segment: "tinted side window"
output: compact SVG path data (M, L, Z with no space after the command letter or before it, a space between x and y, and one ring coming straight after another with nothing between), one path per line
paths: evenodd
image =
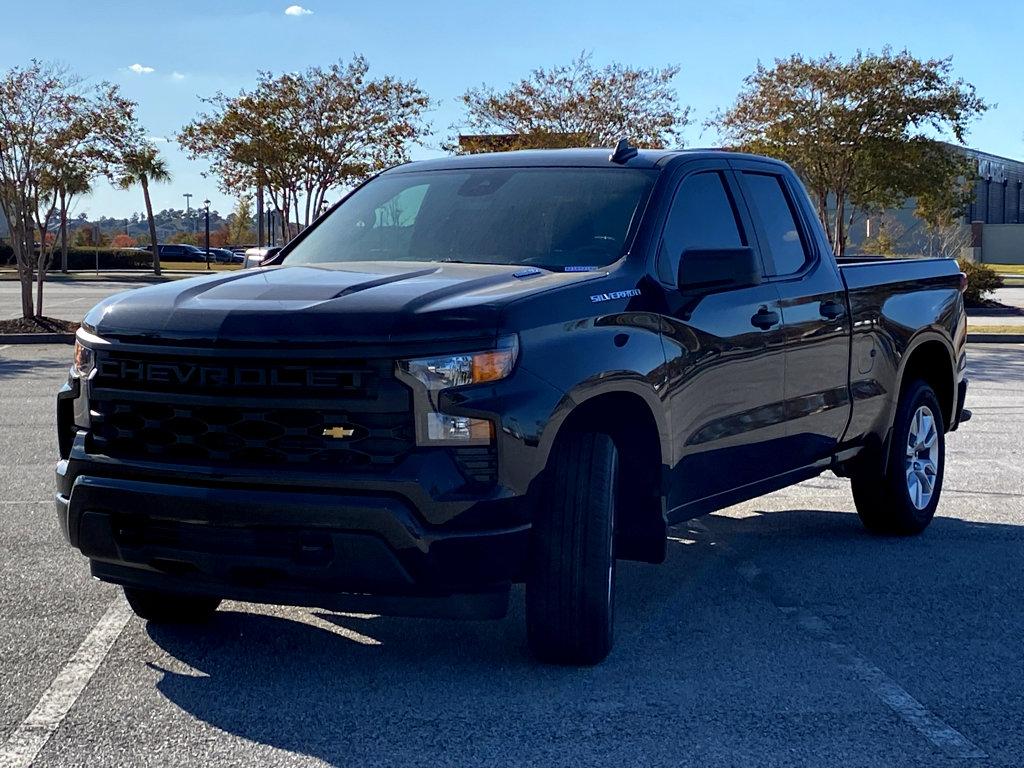
M679 260L684 250L691 248L738 248L746 245L733 203L720 172L704 172L687 177L676 192L668 217L658 252L657 269L659 277L663 282L675 285L677 278Z
M807 261L807 253L796 220L794 209L779 177L774 175L746 172L743 174L751 203L763 227L768 242L764 245L770 253L774 264L773 275L787 275L799 271Z

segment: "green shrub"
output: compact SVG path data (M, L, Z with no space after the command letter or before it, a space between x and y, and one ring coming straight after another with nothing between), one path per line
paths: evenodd
M99 270L152 269L152 256L147 252L122 249L99 248ZM68 269L74 271L91 270L97 267L97 249L72 247L68 251ZM0 246L0 265L14 266L15 258L9 245ZM58 248L53 255L50 271L59 270L61 263L60 252Z
M991 267L961 259L957 261L961 271L967 275L967 288L964 294L965 301L973 303L980 303L987 294L1003 286L1003 280Z

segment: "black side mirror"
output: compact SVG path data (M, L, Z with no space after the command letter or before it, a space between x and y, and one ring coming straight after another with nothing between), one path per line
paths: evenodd
M713 292L759 285L762 279L761 268L757 254L749 247L722 249L686 249L680 258L677 279L679 290L686 293L701 292Z

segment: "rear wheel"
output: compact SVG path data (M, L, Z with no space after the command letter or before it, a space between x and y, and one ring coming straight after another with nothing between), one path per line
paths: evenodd
M911 383L902 393L894 422L886 465L877 457L869 458L851 478L853 494L858 513L866 528L876 533L906 535L920 533L930 524L939 501L944 473L944 427L941 407L933 389L924 381L918 380Z
M541 504L533 522L530 561L526 590L526 614L529 645L534 655L542 661L561 664L592 665L601 662L611 650L613 635L615 561L613 549L616 487L618 460L615 446L608 436L595 433L575 433L560 438L552 454Z
M125 597L135 614L143 619L162 624L192 624L208 621L222 601L218 598L180 594L124 586L123 589Z

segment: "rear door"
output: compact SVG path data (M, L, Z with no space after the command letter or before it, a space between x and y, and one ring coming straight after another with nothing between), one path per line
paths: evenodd
M785 389L787 435L786 458L790 469L800 468L830 458L846 428L850 416L849 361L850 327L844 286L833 257L813 225L805 193L795 185L793 178L776 164L739 160L731 161L750 212L766 264L766 275L779 292L784 322L786 368Z
M676 463L672 472L668 506L681 518L678 508L767 478L778 472L778 446L785 434L783 411L784 363L781 316L776 286L770 283L696 295L681 294L676 281L677 269L687 249L730 249L755 245L750 219L739 203L732 174L722 161L704 161L685 165L685 172L674 192L656 252L654 274L664 297L665 340L668 378L665 391Z

